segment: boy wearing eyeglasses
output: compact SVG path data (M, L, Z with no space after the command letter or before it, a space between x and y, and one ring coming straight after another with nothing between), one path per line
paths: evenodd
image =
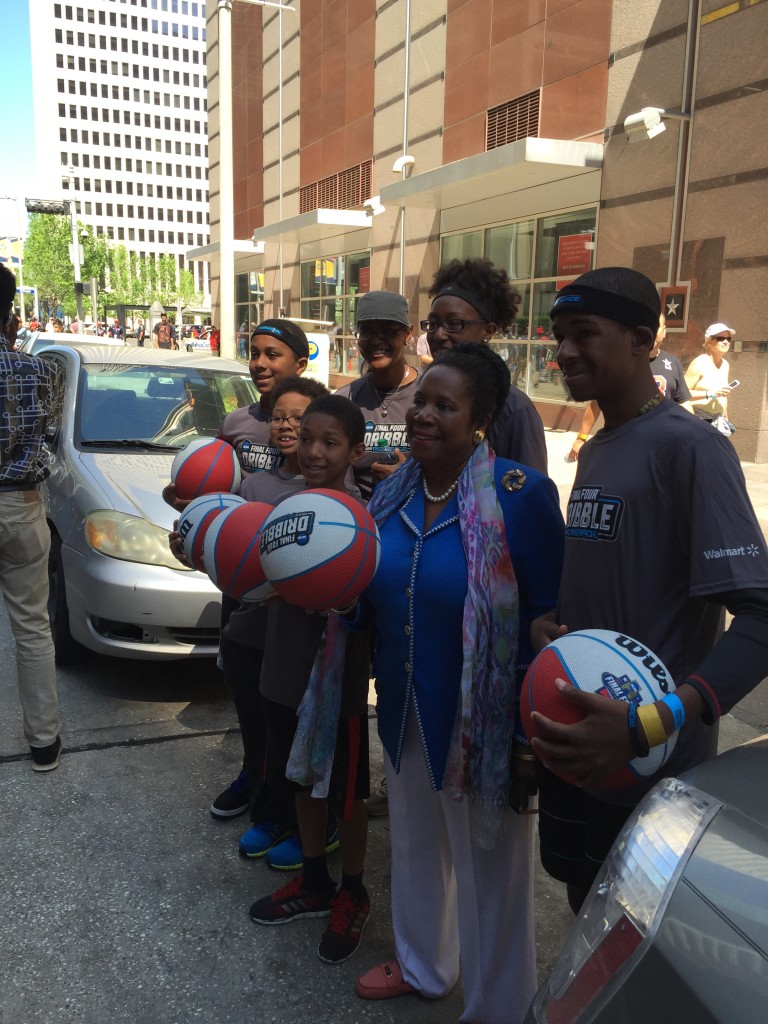
M278 381L271 392L272 407L267 419L270 445L279 453L280 463L267 471L251 474L242 483L239 494L249 501L258 501L273 505L307 486L297 454L301 419L306 409L314 399L330 393L320 381L294 376ZM268 607L245 603L230 615L223 636L225 650L237 653L240 675L236 688L247 687L249 695L247 702L240 701L239 714L242 734L247 737L246 750L259 749L263 762L267 744L267 728L258 683L266 644ZM265 858L269 865L280 870L300 870L302 865L302 848L298 838L293 796L290 792L286 795L278 773L277 786L264 783L261 800L251 809L252 824L241 836L238 845L239 854L246 859ZM339 845L335 830L331 828L326 845L329 851Z

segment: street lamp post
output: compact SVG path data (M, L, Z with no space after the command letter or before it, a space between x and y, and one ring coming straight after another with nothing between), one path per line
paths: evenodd
M71 260L74 268L75 282L75 296L78 322L82 324L83 318L82 285L81 278L81 248L77 230L76 206L75 199L68 200L72 236L71 249ZM62 183L66 182L70 188L74 188L75 176L73 167L68 167L66 174L62 176Z

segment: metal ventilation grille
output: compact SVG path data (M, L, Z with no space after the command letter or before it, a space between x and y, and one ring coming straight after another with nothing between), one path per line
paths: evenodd
M372 170L372 161L367 161L302 187L300 193L300 212L304 213L319 208L342 209L351 209L359 206L371 196Z
M487 113L486 150L490 150L527 137L538 137L540 92L537 90L489 109Z

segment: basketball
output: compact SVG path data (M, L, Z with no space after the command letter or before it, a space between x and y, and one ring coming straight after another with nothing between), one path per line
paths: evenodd
M308 489L292 496L279 504L268 517L261 531L260 548L264 571L278 593L288 602L308 609L321 610L349 605L370 583L377 569L380 551L378 530L371 516L356 499L340 492L323 489Z
M241 472L235 449L224 440L200 438L191 442L175 456L171 469L171 481L175 484L178 497L184 500L194 499L203 494L219 492L236 492L240 486Z
M545 647L533 660L525 676L520 702L523 726L529 738L537 735L530 713L534 710L559 723L571 724L582 719L581 712L555 689L555 678L562 678L581 690L603 695L607 698L644 705L656 702L676 689L671 675L658 657L639 642L621 633L607 630L583 630L563 635ZM624 767L611 773L599 783L599 787L606 789L628 788L657 772L667 760L675 746L677 733L673 733L664 744L652 747L647 758L635 758Z
M181 514L178 521L177 530L180 536L182 550L190 564L200 571L205 572L203 560L203 546L205 535L210 525L219 514L226 510L245 503L245 499L230 493L215 493L203 495L191 501Z
M206 533L203 546L203 558L205 569L214 585L224 593L240 601L260 601L273 592L273 588L266 580L259 554L259 537L264 521L273 509L271 505L261 502L244 502L223 512L213 520Z

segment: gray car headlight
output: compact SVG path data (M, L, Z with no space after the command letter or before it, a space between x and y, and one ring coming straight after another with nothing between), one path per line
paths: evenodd
M615 842L583 906L548 982L540 990L532 1006L535 1020L547 1024L572 1024L589 1020L641 954L643 942L654 935L678 879L690 855L721 803L699 790L676 779L664 779L646 796Z
M85 521L85 539L92 549L108 557L144 564L162 566L181 571L195 571L177 560L169 549L167 532L142 518L112 510L98 510L87 514Z

